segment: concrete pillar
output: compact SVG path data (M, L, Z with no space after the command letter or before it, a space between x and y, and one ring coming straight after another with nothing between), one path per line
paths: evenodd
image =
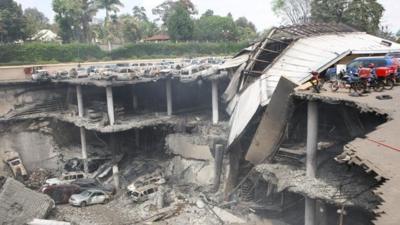
M110 137L110 144L112 153L112 157L113 167L112 166L113 178L114 184L116 189L119 189L120 185L119 175L119 171L117 159L117 154L119 151L119 146L116 139L116 133L112 133Z
M77 85L76 88L77 99L78 109L78 114L80 118L83 118L84 114L83 98L82 93L82 89L81 85Z
M108 86L107 88L106 86L106 91L107 105L108 113L110 124L110 125L114 125L115 124L114 109L113 96L112 87Z
M222 167L224 154L224 146L220 144L216 144L215 147L214 160L215 164L214 173L214 183L213 181L214 187L214 191L218 191L220 184L220 179L222 171Z
M169 78L166 82L166 90L167 106L167 115L170 116L172 115L172 82Z
M138 148L139 148L140 144L140 131L141 130L137 129L135 131L135 147Z
M231 199L231 194L233 190L234 190L238 183L239 171L240 166L241 154L242 150L240 141L239 143L238 141L232 148L229 153L229 170L228 177L225 182L225 189L224 193L225 197L225 200L228 201Z
M219 120L219 116L218 99L218 81L216 80L212 80L212 120L213 124L218 124Z
M307 152L306 161L306 176L313 178L317 177L316 176L317 160L316 154L317 154L318 130L318 107L317 102L313 101L308 101L307 128L307 145L306 154ZM305 200L305 225L316 225L316 200L306 197Z
M119 176L119 169L117 164L115 164L115 166L114 164L112 168L113 174L113 178L114 184L116 189L119 189L119 183L120 185Z
M80 127L81 145L82 155L82 159L84 163L84 171L87 175L88 173L88 162L87 151L86 134L85 129L84 127Z
M136 95L134 93L132 97L133 97L133 108L135 112L138 108L138 100Z
M131 90L132 96L132 106L134 107L132 107L134 111L136 111L138 107L138 101L135 88L133 85Z
M308 103L307 130L307 147L306 151L307 155L306 160L306 175L313 178L316 177L317 160L316 156L317 152L318 134L318 107L317 102L311 101Z
M318 201L316 205L317 205L318 218L318 225L328 225L328 221L327 210L326 204L324 202Z

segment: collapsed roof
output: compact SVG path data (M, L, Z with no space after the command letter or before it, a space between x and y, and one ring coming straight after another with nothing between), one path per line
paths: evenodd
M364 32L360 32L344 24L307 24L284 27L273 28L264 40L254 45L251 52L247 53L245 52L238 56L243 58L245 54L247 59L233 75L231 83L225 92L224 97L229 104L227 110L231 117L231 129L228 142L229 146L239 137L259 107L268 105L268 104L280 78L284 76L299 85L305 82L311 78L310 72L315 71L322 72L346 57L352 55L379 54L384 54L388 52L400 51L400 44L371 35ZM229 61L227 63L235 64Z

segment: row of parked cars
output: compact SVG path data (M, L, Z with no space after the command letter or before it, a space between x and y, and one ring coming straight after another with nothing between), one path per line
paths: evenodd
M184 80L191 80L214 73L218 71L218 65L224 63L224 60L220 58L207 58L203 59L186 59L178 62L176 61L168 61L164 60L159 62L149 63L142 62L140 63L125 63L96 65L85 67L78 65L75 69L58 71L51 73L42 69L33 71L32 75L32 79L38 81L43 81L53 79L89 78L96 80L121 80L119 81L138 79L142 77L173 76L184 77Z
M70 205L83 207L95 204L104 204L109 202L116 191L112 185L106 185L102 183L97 179L93 178L88 178L82 171L77 171L73 172L63 173L60 177L47 179L44 185L38 191L50 196L54 200L56 204L65 204L69 203ZM144 202L154 197L158 193L160 185L167 183L161 171L157 170L157 171L138 177L130 184L127 187L127 195L135 202Z

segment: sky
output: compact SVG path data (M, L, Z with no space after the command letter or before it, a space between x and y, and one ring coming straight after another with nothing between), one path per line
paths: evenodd
M236 18L243 16L245 17L254 23L259 31L275 26L282 25L282 21L273 13L271 5L271 0L191 0L196 6L200 14L204 13L207 9L211 9L218 15L227 15L229 12ZM400 4L398 4L399 0L377 0L383 5L386 10L382 19L382 23L384 26L388 26L389 30L395 33L400 30ZM119 13L131 13L134 6L144 6L146 9L150 18L155 18L151 14L151 9L152 9L164 1L162 0L121 0L124 6ZM54 18L54 13L52 10L51 0L16 0L16 2L20 3L24 9L30 7L34 7L41 11L51 20ZM97 16L100 18L104 16L104 12L99 12Z

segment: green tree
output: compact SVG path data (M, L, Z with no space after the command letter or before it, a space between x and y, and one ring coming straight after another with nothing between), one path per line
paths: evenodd
M81 0L53 0L52 4L54 13L56 13L55 17L55 21L57 22L59 30L58 35L60 36L64 43L69 43L80 39L81 32L81 26L80 19L82 15L81 4Z
M366 31L373 34L377 34L380 29L379 25L383 14L384 9L382 5L375 0L313 0L311 7L312 20L316 22L328 22L345 23L350 25L361 30Z
M148 21L148 18L146 13L146 9L144 7L134 6L133 11L133 16L139 21Z
M348 9L349 1L350 0L313 0L311 4L311 12L312 18L314 21L321 22L334 22L339 23L344 22L345 11Z
M349 24L357 28L373 34L379 31L379 27L380 21L383 15L384 9L382 5L375 0L352 0L349 4L348 8L345 13L345 23Z
M24 10L24 17L25 15L27 21L30 21L27 23L27 27L26 32L28 37L31 37L39 31L46 28L49 28L49 19L41 12L37 9L35 8L28 8Z
M81 13L81 17L80 21L81 21L82 34L82 38L84 42L89 43L92 41L92 37L90 27L90 23L97 12L98 8L96 4L95 0L81 0L81 7L82 12Z
M195 34L194 36L196 40L205 41L234 41L239 39L238 29L235 23L231 17L227 16L224 17L215 15L209 16L209 14L203 14L196 22L195 30Z
M106 14L105 17L104 26L107 33L107 36L108 48L110 52L112 50L111 41L111 34L109 25L110 21L110 13L115 13L119 11L119 7L123 5L120 0L96 0L97 8L100 9L104 9Z
M167 0L162 3L153 9L152 8L152 12L154 15L158 15L158 21L162 21L165 26L167 23L168 17L173 14L173 13L177 7L182 7L191 15L197 14L197 11L195 6L192 2L191 0L181 0L175 1L171 0Z
M256 38L257 36L257 31L255 25L251 22L246 19L248 18L243 17L239 17L235 22L236 25L238 30L238 37L237 39L244 41L244 40L249 41Z
M140 7L136 6L133 9L133 16L138 24L139 27L138 28L140 32L140 38L152 36L158 32L159 31L157 26L155 22L153 22L149 21L146 11L144 7Z
M183 5L179 4L175 7L175 8L172 14L168 17L167 22L168 33L173 40L189 40L192 38L193 34L194 26L194 22L191 17L189 12Z
M134 42L139 41L142 37L142 31L140 26L140 22L136 19L136 17L125 14L126 15L121 15L118 20L119 20L120 27L120 31L122 34L124 43L125 42Z
M310 2L312 0L273 0L272 3L272 7L275 14L283 19L286 23L295 24L301 24L309 22L310 15L311 11Z
M23 13L21 6L12 0L0 0L0 42L13 42L19 40L25 40L27 37L27 25L26 19Z

